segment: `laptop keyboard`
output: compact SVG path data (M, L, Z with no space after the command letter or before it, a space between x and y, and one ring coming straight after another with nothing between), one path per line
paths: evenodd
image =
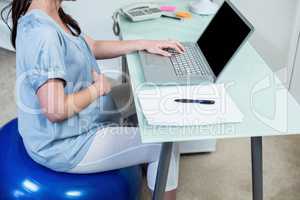
M206 76L210 75L210 72L208 68L205 64L205 62L199 51L199 48L195 45L187 45L185 46L186 52L183 54L178 54L176 50L172 49L166 49L166 50L173 55L170 58L171 61L175 71L177 77L183 77L193 75L202 76Z

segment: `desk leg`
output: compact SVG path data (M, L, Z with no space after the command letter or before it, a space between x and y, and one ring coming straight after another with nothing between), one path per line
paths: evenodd
M162 148L161 149L159 162L156 179L155 188L154 190L152 199L155 200L163 200L164 196L165 189L168 176L169 167L171 156L173 144L172 142L167 142L162 144Z
M263 200L263 168L262 149L262 137L251 137L251 141L252 167L252 184L253 200Z
M121 60L122 72L122 83L126 83L128 82L128 78L129 76L127 63L126 56L122 56Z

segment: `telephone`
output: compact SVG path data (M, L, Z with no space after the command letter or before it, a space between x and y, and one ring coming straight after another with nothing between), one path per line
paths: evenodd
M135 22L147 20L154 19L161 17L162 13L158 5L151 3L138 3L123 7L125 8L121 8L121 10L125 16L129 18L131 21Z
M121 8L114 13L113 18L114 23L113 30L115 34L115 35L119 35L120 29L118 24L119 16L120 15L122 15L126 17L132 21L132 22L136 22L154 19L160 18L162 14L162 12L157 4L151 3L135 3Z

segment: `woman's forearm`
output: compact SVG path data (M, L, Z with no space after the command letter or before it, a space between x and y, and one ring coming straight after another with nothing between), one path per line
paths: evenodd
M136 51L145 49L144 48L144 42L141 40L128 40L126 41L95 41L93 49L96 59L108 59L117 57Z
M176 51L180 53L184 53L185 50L183 46L177 41L170 41L148 40L134 40L112 41L105 41L95 40L88 36L86 36L85 39L87 43L91 49L96 59L109 59L125 55L132 52L141 50L145 50L150 53L165 56L170 56L172 55L168 52L164 50L170 48L177 50Z
M78 92L71 94L65 96L64 101L64 116L62 116L64 120L71 117L77 113L81 112L84 109L96 100L99 96L96 89L92 84L91 86Z
M96 71L92 71L94 83L86 88L81 90L81 91L70 94L65 94L64 89L64 85L62 81L58 79L49 80L43 85L38 89L37 94L42 109L47 118L52 122L60 122L65 120L80 112L95 101L99 97L109 93L111 89L111 85L107 79L103 74L99 74L98 75Z
M50 121L55 123L57 122L61 122L75 115L75 114L80 112L88 106L98 98L98 96L96 90L93 86L91 86L87 88L75 93L67 95L63 95L63 94L57 97L57 99L53 102L48 104L48 108L46 113L45 114Z
M61 81L53 80L44 85L39 89L37 94L39 98L42 109L47 118L52 122L60 122L65 120L80 112L81 111L93 102L100 96L94 84L87 88L75 93L69 94L68 95L64 93L63 85Z

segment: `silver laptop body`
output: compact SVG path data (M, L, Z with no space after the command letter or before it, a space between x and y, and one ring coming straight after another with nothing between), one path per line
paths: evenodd
M171 49L166 49L173 55L170 57L165 57L158 55L148 53L144 51L139 51L139 55L141 60L145 81L157 84L171 85L176 84L199 84L215 82L225 68L225 67L235 55L243 44L245 43L254 30L253 26L251 24L229 1L225 0L221 7L203 33L197 42L186 42L182 43L187 51L183 54L179 54ZM202 36L209 35L205 32L211 32L210 26L220 26L220 22L216 18L221 18L222 12L232 12L243 24L244 28L248 28L249 30L244 29L245 33L235 46L231 45L232 54L227 56L227 58L216 67L216 63L212 62L212 52L205 53L208 57L206 57L201 49L201 39ZM206 41L203 37L204 43L209 43L212 41ZM218 57L222 57L221 53ZM208 61L210 57L211 62ZM232 30L237 32L238 30ZM216 23L218 24L211 24Z

